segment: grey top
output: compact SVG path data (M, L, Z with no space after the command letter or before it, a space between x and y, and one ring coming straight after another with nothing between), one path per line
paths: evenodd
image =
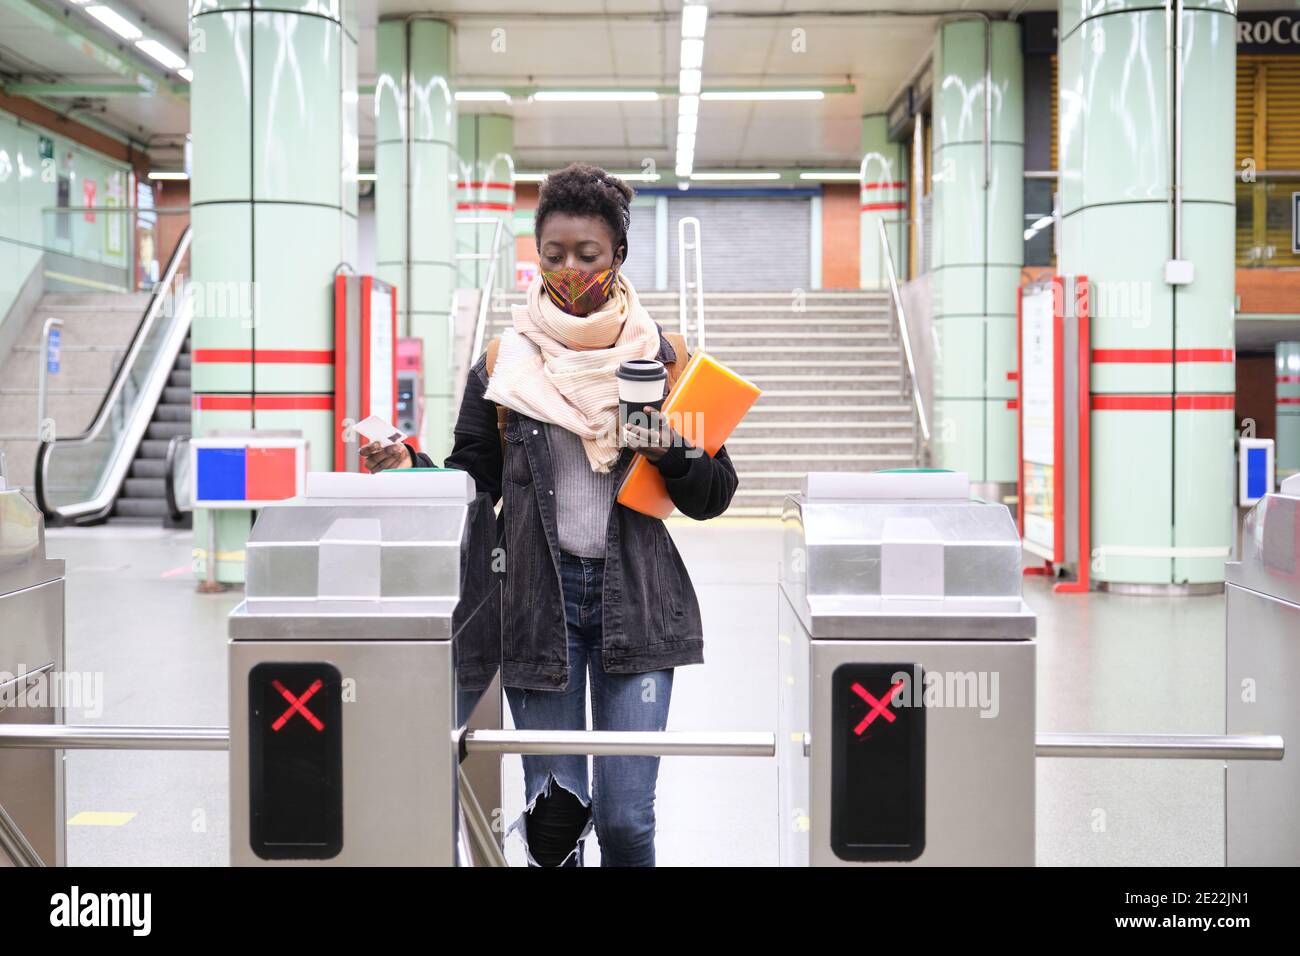
M614 477L611 472L599 473L592 470L579 436L553 423L546 423L545 428L553 465L556 498L558 542L561 550L580 556L601 558L605 557L608 522L614 491Z

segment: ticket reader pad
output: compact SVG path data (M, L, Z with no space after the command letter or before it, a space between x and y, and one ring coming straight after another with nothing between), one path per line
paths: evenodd
M778 615L781 731L778 735L780 859L783 865L1034 864L1034 618L1021 598L1021 546L1013 519L1004 506L971 499L967 476L951 472L883 472L870 474L820 473L808 474L802 494L788 496L783 511L784 537Z
M499 591L486 584L493 576L475 555L489 561L493 522L491 502L464 472L433 470L377 474L310 473L304 496L262 509L248 541L246 598L229 619L231 834L231 865L455 865L458 834L457 751L453 740L491 680L499 650Z

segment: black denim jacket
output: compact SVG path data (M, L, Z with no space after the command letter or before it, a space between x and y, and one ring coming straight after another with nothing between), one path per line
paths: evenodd
M513 687L556 690L569 680L566 627L559 571L559 550L552 464L543 424L509 409L503 456L494 402L484 398L488 379L485 354L471 368L454 431L454 447L444 466L469 471L480 493L490 493L493 502L504 497L497 535L504 534L506 584L503 588L501 639L503 683ZM639 673L703 662L702 624L698 602L686 568L663 522L615 503L610 512L603 583L603 663L607 673ZM684 514L700 521L717 516L728 508L738 483L735 470L724 447L714 456L674 446L658 464L673 503ZM626 447L613 467L615 488L636 453ZM658 360L674 362L676 354L661 332ZM432 467L427 455L414 454L417 466Z

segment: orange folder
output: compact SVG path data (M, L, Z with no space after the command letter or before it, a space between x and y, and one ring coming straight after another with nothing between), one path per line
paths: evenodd
M664 403L662 411L674 429L693 446L713 455L721 447L761 394L759 388L702 351L697 351L691 358ZM656 467L641 455L636 454L615 497L619 503L638 512L660 518L667 518L675 510L663 478Z

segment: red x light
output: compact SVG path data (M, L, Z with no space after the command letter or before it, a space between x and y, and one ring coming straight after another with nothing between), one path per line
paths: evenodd
M299 697L293 694L276 678L272 683L273 688L289 702L289 706L272 725L272 731L279 731L295 713L299 713L319 732L323 731L325 725L305 706L306 702L322 688L323 682L317 678Z
M861 736L877 716L881 716L891 723L896 720L896 715L887 709L895 695L904 687L904 681L900 679L891 687L882 700L878 700L859 683L855 682L851 685L851 690L869 704L870 708L868 713L854 729L856 735Z

